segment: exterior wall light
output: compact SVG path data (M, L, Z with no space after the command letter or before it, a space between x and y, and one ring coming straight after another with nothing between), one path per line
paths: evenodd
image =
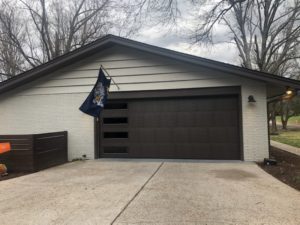
M282 98L284 100L288 100L294 97L296 94L295 90L291 89L293 88L287 87L285 93Z
M293 90L289 89L286 90L286 95L292 95L293 94Z
M255 100L253 95L249 95L248 97L248 101L249 103L253 103L257 101Z

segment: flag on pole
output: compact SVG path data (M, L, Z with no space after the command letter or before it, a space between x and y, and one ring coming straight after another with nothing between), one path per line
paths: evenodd
M95 117L99 117L101 110L103 109L107 99L109 87L110 87L111 79L107 79L102 69L103 68L100 68L98 77L97 81L92 90L88 96L79 109L83 112L91 116Z

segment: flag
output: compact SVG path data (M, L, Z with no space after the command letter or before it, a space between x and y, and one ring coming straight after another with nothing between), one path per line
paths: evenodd
M106 77L101 67L100 69L97 81L92 90L88 96L79 109L83 112L91 116L95 117L99 117L101 111L104 107L105 104L107 100L108 91L110 84L111 80L106 78Z

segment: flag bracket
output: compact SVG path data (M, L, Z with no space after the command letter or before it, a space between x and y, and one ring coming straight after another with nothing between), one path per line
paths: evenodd
M120 87L119 86L109 74L103 65L101 65L101 67L105 72L107 75L116 86L119 91L120 89Z

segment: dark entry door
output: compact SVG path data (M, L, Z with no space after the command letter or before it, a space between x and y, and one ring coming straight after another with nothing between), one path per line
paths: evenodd
M100 137L100 157L119 157L142 158L206 159L240 159L239 121L238 96L213 96L211 97L200 97L157 99L143 99L119 102L112 102L108 104L101 119Z

